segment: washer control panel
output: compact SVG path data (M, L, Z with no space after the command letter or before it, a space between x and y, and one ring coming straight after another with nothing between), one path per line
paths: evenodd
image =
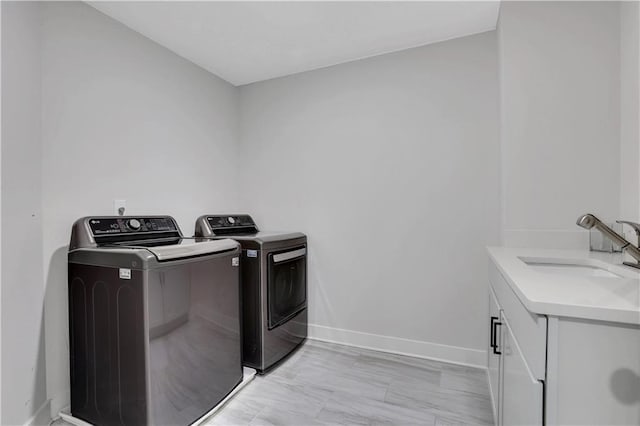
M171 217L103 217L101 218L90 218L88 221L92 234L95 236L119 234L142 233L165 232L178 231L177 225Z

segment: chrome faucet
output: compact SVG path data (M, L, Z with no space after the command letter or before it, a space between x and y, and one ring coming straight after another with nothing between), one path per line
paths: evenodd
M640 269L640 249L624 238L602 222L592 214L586 214L578 218L576 224L581 227L587 229L595 228L599 231L606 237L613 241L616 245L620 246L623 251L625 251L637 261L635 262L623 262L625 265L634 267ZM633 227L640 240L640 224L627 221L618 221L618 223L625 224Z

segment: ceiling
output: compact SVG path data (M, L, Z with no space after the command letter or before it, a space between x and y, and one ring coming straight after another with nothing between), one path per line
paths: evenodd
M381 2L368 1L364 2L196 2L174 1L153 2L107 1L88 3L93 7L187 59L235 85L241 85L310 70L495 29L499 10L499 1Z

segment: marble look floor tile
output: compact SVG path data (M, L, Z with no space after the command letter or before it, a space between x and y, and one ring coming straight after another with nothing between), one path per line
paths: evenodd
M490 400L488 394L484 395L468 392L449 389L423 381L411 380L393 382L387 390L385 401L399 405L425 410L439 417L450 419L459 423L472 424L493 424L493 417Z
M316 348L321 350L328 351L345 354L356 357L361 355L366 352L376 352L378 351L369 350L356 347L352 346L348 346L341 344L322 341L314 340L305 340L305 349L314 349Z
M324 404L332 394L332 391L319 386L309 386L299 381L293 382L282 379L278 380L269 380L263 377L256 377L243 391L238 394L249 404L255 403L263 406L267 408L272 407L277 407L283 410L291 413L302 414L313 417L321 410Z
M480 395L487 395L487 375L485 370L475 369L475 371L459 371L443 370L441 374L441 379L440 384L443 388L462 391L479 394Z
M370 356L378 358L402 363L413 366L434 369L439 371L447 369L453 369L457 371L463 371L470 367L423 358L414 357L406 355L384 352L369 350L364 350L363 356Z
M459 420L453 420L442 417L437 417L435 422L435 426L458 426L467 424L472 425L472 424L462 422Z
M421 363L412 363L400 358L396 359L391 359L381 358L377 356L365 355L359 357L358 361L354 365L354 370L369 376L376 376L378 381L389 385L394 381L405 379L414 379L423 380L430 383L438 384L440 381L441 371L432 366Z
M308 373L311 371L326 371L329 367L342 370L350 368L357 361L357 356L349 351L341 350L335 350L331 347L310 346L306 343L303 348L294 353L290 358L263 377L284 377L290 379L295 379L299 373L303 372Z
M264 405L246 398L233 398L220 409L219 413L215 415L204 424L208 426L237 425L248 425L264 407Z
M282 407L275 407L267 407L259 412L257 416L248 424L251 426L316 426L327 425L324 423L312 416L296 412L291 412Z
M321 347L316 345L309 347L305 346L297 358L288 360L275 371L265 376L268 380L279 381L288 381L299 384L328 391L340 390L346 393L361 395L380 400L384 399L385 389L389 382L380 378L376 373L359 368L354 368L362 353L350 348L333 346Z
M372 376L371 381L367 381L360 375L353 371L347 369L343 370L324 368L313 368L303 371L297 375L295 380L306 385L330 391L339 390L344 393L357 396L361 396L382 401L386 393L386 384L377 382Z
M316 418L327 423L335 424L354 425L358 424L365 425L375 424L384 425L434 425L435 420L435 416L422 410L418 410L368 398L355 396L337 391L329 400Z
M261 426L391 425L406 426L415 425L442 426L465 425L493 425L493 417L485 370L399 355L318 342L308 342L267 375L258 376L204 424L208 426ZM65 422L57 420L56 426L66 426Z

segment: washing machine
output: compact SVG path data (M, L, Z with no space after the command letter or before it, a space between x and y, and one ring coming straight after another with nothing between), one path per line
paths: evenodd
M71 415L92 424L147 425L184 425L191 424L212 409L242 381L239 270L240 244L230 239L196 241L183 236L175 220L171 216L118 217L87 217L77 220L73 226L68 256L68 273Z
M303 343L307 336L307 237L301 232L268 232L260 231L251 217L247 215L205 215L198 218L195 227L195 236L201 238L235 239L242 245L241 267L243 364L261 373L265 372L276 365Z

